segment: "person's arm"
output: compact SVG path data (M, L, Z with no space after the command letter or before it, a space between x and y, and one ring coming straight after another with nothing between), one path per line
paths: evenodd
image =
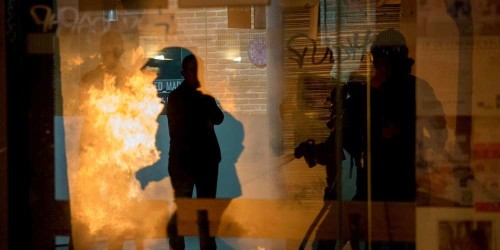
M207 95L205 95L205 100L204 105L206 105L208 113L208 117L211 122L215 125L218 125L222 123L224 119L224 115L222 111L217 104L215 100L216 99L211 96Z

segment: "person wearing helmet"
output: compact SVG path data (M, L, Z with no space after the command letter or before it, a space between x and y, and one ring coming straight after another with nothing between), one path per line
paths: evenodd
M427 139L426 148L430 145L436 150L444 150L444 144L447 138L446 125L441 104L435 97L434 92L429 83L412 75L411 70L415 61L408 56L408 49L405 38L400 32L393 29L387 29L378 34L371 45L370 54L374 71L370 83L370 121L367 122L367 95L366 80L352 74L345 86L342 120L343 147L352 157L350 163L354 162L356 166L356 192L352 200L364 201L368 200L390 202L414 202L416 198L416 173L417 155L422 149L423 141ZM415 249L414 243L408 242L396 242L392 238L385 242L372 242L372 249ZM336 225L337 214L333 212L326 215L322 223L318 226L317 235L328 233L330 228ZM434 104L434 115L417 115L417 106L423 99ZM322 240L317 236L316 249L333 249L338 242L334 240ZM371 185L368 187L368 167L371 167ZM370 128L371 141L369 146L367 139L367 128ZM371 151L371 162L367 158L368 145ZM368 198L368 188L372 190ZM357 242L350 241L351 245Z
M441 151L447 138L446 125L441 104L437 99L432 88L429 83L422 79L416 77L410 72L415 61L408 56L408 49L404 36L399 32L393 29L389 29L379 33L372 44L371 53L373 59L374 75L371 84L371 135L372 141L371 145L372 155L372 199L384 201L416 201L416 179L415 172L417 147L424 139L424 129L429 135L427 139L433 145ZM436 116L417 116L417 104L422 100L425 95L426 102L432 100ZM358 188L357 199L366 199L366 189L359 188L364 184L359 183Z
M366 200L370 198L374 201L399 202L414 202L416 198L416 165L418 161L417 156L422 150L423 141L427 139L426 146L432 146L434 150L444 150L444 145L447 138L446 124L441 103L437 99L432 88L428 82L415 76L411 72L414 60L408 56L408 49L405 38L400 32L393 29L387 29L377 35L371 47L371 54L374 73L371 84L371 114L371 187L371 197L367 197L367 168L358 168L357 191L354 200ZM375 242L372 249L415 249L415 243L399 242L389 239L389 242ZM426 102L433 103L434 107L434 115L422 115L417 112L417 108L424 98ZM423 136L425 129L427 136Z

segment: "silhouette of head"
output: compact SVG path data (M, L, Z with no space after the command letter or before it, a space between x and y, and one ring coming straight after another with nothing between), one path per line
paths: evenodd
M196 57L192 54L190 54L183 59L182 64L182 69L181 73L183 76L186 82L192 87L196 89L200 87L200 83L198 77L198 65Z
M374 57L376 56L403 57L408 57L408 49L406 44L406 40L403 35L399 32L391 28L383 31L378 34L375 39L371 47L371 52Z
M113 68L117 66L122 55L124 51L124 41L120 33L113 31L108 31L101 36L100 43L100 51L102 58L103 65L107 68Z
M383 71L391 69L390 70L389 74L407 72L411 71L411 67L413 64L413 60L408 57L408 48L406 44L406 40L404 36L398 31L392 28L383 31L378 34L372 44L370 51L373 58L373 63L375 70Z

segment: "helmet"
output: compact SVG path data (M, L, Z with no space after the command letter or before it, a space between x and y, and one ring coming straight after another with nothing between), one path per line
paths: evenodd
M380 55L384 55L392 57L408 57L408 48L406 44L406 40L404 36L398 31L392 28L390 28L379 33L375 38L372 44L371 49L371 53L375 56Z

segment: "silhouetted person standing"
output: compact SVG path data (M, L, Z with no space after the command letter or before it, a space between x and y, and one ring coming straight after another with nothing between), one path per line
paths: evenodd
M379 33L372 44L371 51L375 73L371 83L371 121L371 199L375 201L400 202L414 202L416 198L416 173L417 153L425 141L425 147L431 147L438 152L444 150L444 144L447 138L446 124L441 103L437 100L433 90L429 83L411 74L411 70L414 60L408 56L408 49L404 36L392 28ZM358 168L356 200L367 200L367 168ZM388 242L374 242L373 249L415 249L415 244L411 242L396 242L391 238ZM417 110L421 103L434 104L434 114L419 114Z
M80 112L85 118L80 139L80 153L84 150L82 146L92 146L95 144L99 144L101 139L100 136L102 134L91 127L95 122L95 117L88 113L89 91L92 87L98 90L103 90L106 81L105 76L113 77L113 80L108 83L112 84L118 91L128 88L124 85L131 74L121 63L121 58L125 50L125 43L121 34L114 31L108 31L101 36L100 43L100 48L101 61L96 68L84 74L81 78L79 86L79 92Z
M179 87L170 93L167 103L167 115L169 127L170 139L169 165L168 167L175 198L191 198L195 187L198 198L215 198L216 194L219 164L221 160L220 147L213 126L221 124L224 118L223 113L216 103L214 98L199 91L200 83L198 79L198 64L195 55L187 55L182 62L182 73L184 80ZM178 217L174 214L168 224L169 246L174 249L185 249L184 237L178 235L176 221ZM216 249L215 238L210 238L209 249Z
M399 32L393 29L388 29L378 34L371 49L375 74L371 83L371 111L372 187L372 199L383 201L415 201L416 195L416 154L418 147L426 140L426 147L431 147L438 152L444 150L444 144L447 138L446 123L441 104L436 98L433 90L429 83L411 74L411 69L415 61L408 56L408 50L404 36ZM433 115L417 115L417 105L424 102L435 106ZM357 199L364 199L366 195L366 189L362 183L358 183Z
M113 183L109 183L106 178L111 172L120 173L117 167L113 165L107 165L96 162L95 152L100 152L100 148L105 148L108 141L104 132L95 126L96 122L95 110L90 106L91 98L91 91L102 91L111 86L117 92L130 90L126 83L131 74L121 63L121 58L125 50L125 43L121 33L114 31L108 31L101 36L99 47L101 62L92 70L84 74L81 78L79 86L79 92L80 112L84 119L83 125L80 137L79 154L79 162L80 166L77 181L76 190L72 198L72 213L77 214L87 206L92 205L106 207L110 206L106 200L101 198L97 190L103 187L121 191L110 194L106 194L108 199L124 200L129 198L126 191L128 186L128 178L123 177L127 175L115 175ZM73 243L76 249L88 249L92 243L91 235L88 228L90 219L85 217L83 221L73 218ZM122 249L125 235L125 232L110 230L104 230L109 238L108 249ZM92 171L88 171L89 168L99 170L99 174L92 174ZM126 211L123 210L115 211L115 215L120 215ZM96 204L92 198L97 196L100 203ZM109 210L103 213L110 213Z
M366 81L357 79L352 74L350 80L344 87L343 102L343 114L337 119L342 119L341 124L343 138L342 146L351 156L351 162L357 166L356 193L352 200L365 201L369 198L374 201L397 202L414 202L416 197L416 173L417 153L429 147L438 152L443 152L447 137L446 122L441 104L436 98L432 87L425 81L411 74L411 70L414 60L409 57L405 38L401 33L393 29L389 29L379 33L375 38L370 50L373 61L374 74L370 83L370 92L371 98L369 127L367 121L367 94ZM397 249L414 250L416 245L412 242L396 242L392 238L385 242L373 242L372 249ZM338 227L336 214L330 210L318 228L317 235L324 237L334 227ZM368 126L371 133L371 139L370 143L371 157L370 165L371 169L371 197L368 197L367 136ZM336 240L323 240L319 239L315 249L335 249ZM327 164L327 177L329 188L333 182L338 164ZM416 107L423 103L434 105L432 114L419 114ZM336 148L328 139L325 144L333 145L328 148L329 155L334 155ZM336 199L334 191L330 197L326 191L324 196ZM353 249L359 249L359 246L352 246Z

